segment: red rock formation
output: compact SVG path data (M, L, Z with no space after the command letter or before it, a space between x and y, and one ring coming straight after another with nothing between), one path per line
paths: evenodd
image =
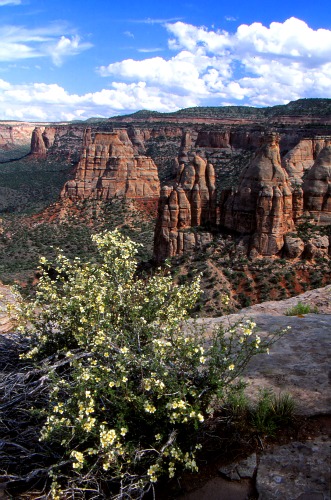
M264 143L244 172L241 177L237 191L227 196L221 208L221 225L242 234L252 234L251 243L251 254L272 255L277 254L284 245L284 234L294 229L293 210L293 198L287 174L280 164L279 141L278 134L267 134ZM299 193L297 193L296 206L297 216L299 216L300 206Z
M56 132L56 128L52 127L46 127L43 133L42 132L42 136L46 149L49 149L54 143Z
M216 219L216 203L215 174L213 166L197 155L192 160L188 165L180 164L176 185L172 187L166 186L162 188L158 212L158 219L155 232L154 254L156 261L161 261L168 257L179 255L190 251L198 245L203 245L211 240L211 234L207 232L195 232L192 228L199 226L215 225Z
M40 127L36 127L33 131L31 139L31 154L40 158L45 158L46 156L47 151L46 146L44 141L42 129Z
M47 154L47 150L54 144L55 138L59 132L56 127L42 127L36 126L32 133L31 140L31 149L30 154L31 154L40 158L46 158Z
M67 182L62 190L61 197L76 200L89 198L94 199L107 200L115 197L124 197L132 199L153 199L158 198L160 189L157 168L152 159L145 156L134 155L134 151L126 130L108 133L100 132L95 133L94 140L91 139L91 130L87 128L83 140L84 148L77 169L75 179Z
M328 145L322 149L316 160L316 161L310 170L303 184L304 198L304 210L308 211L315 219L320 224L331 224L331 145Z
M286 170L292 182L301 184L303 174L312 167L317 156L325 144L325 137L317 137L312 139L303 139L298 142L298 144L285 155L282 160L282 165Z
M6 150L14 148L18 146L27 146L31 144L31 135L35 127L33 124L28 123L12 122L12 124L0 123L0 148Z

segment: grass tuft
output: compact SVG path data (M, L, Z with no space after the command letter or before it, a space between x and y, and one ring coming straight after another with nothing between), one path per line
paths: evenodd
M291 308L290 308L284 313L288 316L293 316L302 315L310 313L314 313L316 314L319 312L317 306L313 307L309 304L305 304L299 301L296 305Z

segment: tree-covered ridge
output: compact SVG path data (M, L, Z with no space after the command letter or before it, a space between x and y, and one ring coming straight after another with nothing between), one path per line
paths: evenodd
M153 118L173 118L171 117L182 118L188 117L195 118L248 118L252 117L265 118L282 115L283 116L325 116L331 113L331 99L327 98L308 98L292 101L285 105L279 105L271 107L264 107L238 106L202 107L198 106L179 110L174 112L167 113L163 113L155 111L145 110L141 110L129 115L124 115L120 118L146 119Z

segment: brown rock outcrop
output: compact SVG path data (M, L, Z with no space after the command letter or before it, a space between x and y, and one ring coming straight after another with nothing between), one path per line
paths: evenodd
M30 154L37 157L42 158L46 158L48 149L53 146L56 136L60 132L54 127L42 127L36 126L33 131L31 138L31 149Z
M330 242L329 237L325 235L318 234L309 240L305 246L305 257L310 260L313 260L317 258L327 258L329 253Z
M56 132L56 128L52 127L46 127L43 133L42 132L42 136L46 149L48 149L53 146L55 138Z
M331 145L327 145L320 153L317 158L316 161L310 170L303 184L304 198L304 210L308 211L317 220L319 224L331 224Z
M242 234L252 234L251 241L251 250L261 255L274 255L280 251L284 243L284 234L294 229L293 210L293 197L287 173L281 166L279 147L279 136L274 133L266 134L263 144L256 154L254 158L242 174L237 191L228 195L225 199L221 208L221 224L226 228ZM297 199L297 209L299 204Z
M145 156L134 155L133 147L125 129L115 132L96 132L92 140L91 129L86 129L83 140L84 148L77 169L75 179L67 182L62 190L61 197L76 200L88 198L92 199L107 200L115 197L124 197L132 199L158 199L160 187L157 168L152 159Z
M285 235L284 240L284 253L287 258L292 259L300 257L303 253L305 246L304 242L301 238L292 236L288 234L289 235Z
M298 144L285 155L282 160L282 165L286 170L292 182L295 182L301 184L303 174L312 167L319 153L325 144L325 138L321 137L317 137L312 139L303 139L298 142Z
M27 146L31 144L31 135L34 129L34 125L29 123L17 123L13 122L12 124L0 123L0 148L6 150L12 149L18 146Z
M161 261L168 257L179 255L191 251L194 247L203 245L211 240L211 234L207 232L197 232L191 229L200 226L214 226L216 222L216 201L215 174L213 166L197 155L194 155L193 160L186 165L181 164L178 172L176 185L171 187L166 186L162 188L158 212L158 219L155 232L154 253L156 261Z
M31 154L40 158L45 158L47 153L47 149L44 141L42 129L39 127L35 127L35 128L32 133L31 142Z

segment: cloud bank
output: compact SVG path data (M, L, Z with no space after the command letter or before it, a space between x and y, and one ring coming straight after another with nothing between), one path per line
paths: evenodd
M103 82L107 88L82 95L70 94L57 84L49 85L42 83L15 85L0 79L0 109L4 118L49 120L84 119L93 116L110 116L143 109L170 111L189 106L239 104L259 106L279 104L304 97L331 97L331 31L324 29L313 30L304 22L293 17L282 23L274 22L268 27L258 23L240 25L234 33L213 30L180 22L167 23L163 26L168 36L168 45L174 56L168 58L157 56L140 60L128 59L97 68L101 89ZM59 36L57 31L30 30L1 28L0 33L0 60L8 60L10 53L12 58L51 57L54 63L60 65L67 56L74 56L89 47L74 36Z
M209 100L220 103L228 102L255 105L267 105L286 102L302 97L315 96L331 97L331 31L323 29L313 30L304 22L293 17L283 23L273 22L268 28L259 23L240 25L234 35L224 31L214 31L180 22L165 25L170 35L169 46L177 54L169 60L158 57L137 61L130 59L100 67L100 75L128 81L136 81L140 79L150 85L156 85L173 93L195 97L197 104Z

